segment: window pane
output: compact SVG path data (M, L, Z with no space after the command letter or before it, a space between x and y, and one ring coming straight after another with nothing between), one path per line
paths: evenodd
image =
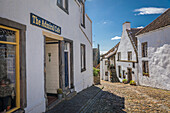
M15 46L13 45L0 44L0 112L1 112L5 110L7 111L15 107L16 107L16 89L15 91L16 81L15 79L16 75L16 66L15 61L16 53Z
M15 32L13 31L1 28L0 29L0 41L14 42L16 41L15 38Z

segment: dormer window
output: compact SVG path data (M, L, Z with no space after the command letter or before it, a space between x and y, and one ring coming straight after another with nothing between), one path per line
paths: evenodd
M68 0L57 0L57 3L58 7L59 7L68 14Z

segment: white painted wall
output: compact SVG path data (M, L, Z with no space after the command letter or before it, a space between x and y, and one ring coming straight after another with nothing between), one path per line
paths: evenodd
M117 61L118 59L118 52L121 52L121 59L119 60L123 60L128 61L128 51L132 51L132 61L137 61L136 58L137 57L132 44L129 37L128 36L127 31L124 29L131 29L128 27L130 27L129 23L125 23L124 25L123 23L123 30L120 43L115 57L116 61L116 72L118 77L121 82L122 82L123 78L123 73L122 71L125 70L125 74L127 72L127 68L132 68L132 72L133 70L134 74L132 74L132 80L138 81L137 80L137 68L136 65L134 69L132 63L133 62L125 62ZM119 78L119 75L118 66L121 66L121 71L122 78ZM127 73L126 75L126 80L127 78Z
M103 80L108 80L108 78L109 77L105 76L105 72L108 72L107 65L105 65L105 62L109 60L107 59L102 59L102 62L100 59L100 79Z
M138 37L138 50L139 56L138 54L139 60L139 72L138 77L139 75L139 81L140 85L148 86L153 87L170 90L170 25L153 31L136 36ZM145 60L149 61L149 77L143 76L142 67L142 61ZM142 42L148 42L148 57L146 58L142 58L141 45Z
M88 37L86 38L82 31L81 31L79 26L80 24L80 8L74 0L69 0L69 15L67 14L57 6L57 0L4 0L0 0L0 15L2 18L6 18L17 22L26 25L27 28L26 33L26 65L27 87L27 104L26 113L30 112L33 113L40 113L45 111L46 107L45 103L44 80L44 38L42 34L43 29L30 24L30 13L33 13L57 25L61 27L62 31L61 36L73 40L74 62L74 80L75 90L78 92L89 86L93 85L92 51L92 47L90 43L92 43L92 32L91 28L92 24L88 20L87 16L85 17L86 21L86 28L85 30L82 28ZM86 71L81 73L80 60L80 43L86 44ZM91 39L90 42L86 39ZM49 30L48 32L52 33Z

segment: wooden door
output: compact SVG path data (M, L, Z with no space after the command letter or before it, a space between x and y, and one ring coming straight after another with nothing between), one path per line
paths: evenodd
M128 72L128 81L129 83L132 79L132 69L130 68L126 69L128 70L127 74Z

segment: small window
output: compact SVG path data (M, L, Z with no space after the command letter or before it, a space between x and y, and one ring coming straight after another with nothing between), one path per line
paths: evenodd
M148 61L142 61L143 74L143 76L149 76L149 72Z
M108 61L105 61L105 65L108 65Z
M121 60L121 52L118 52L118 60Z
M86 69L86 63L85 50L85 45L83 44L81 44L81 49L80 47L81 51L81 57L80 55L81 59L81 72L85 71Z
M132 66L133 64L133 68L135 68L135 63L133 61Z
M123 78L125 79L126 78L125 74L125 70L123 70Z
M68 0L57 0L57 4L61 9L67 13L68 13Z
M108 76L108 72L106 70L105 75L106 76Z
M118 66L119 78L121 78L121 66Z
M147 57L148 55L147 51L148 47L147 42L143 42L145 43L142 43L142 57Z
M130 50L128 53L128 61L132 61L132 52Z
M81 26L85 28L85 6L84 2L81 1L80 5L81 3L81 8L80 6L81 10L81 18L80 16L81 22Z

